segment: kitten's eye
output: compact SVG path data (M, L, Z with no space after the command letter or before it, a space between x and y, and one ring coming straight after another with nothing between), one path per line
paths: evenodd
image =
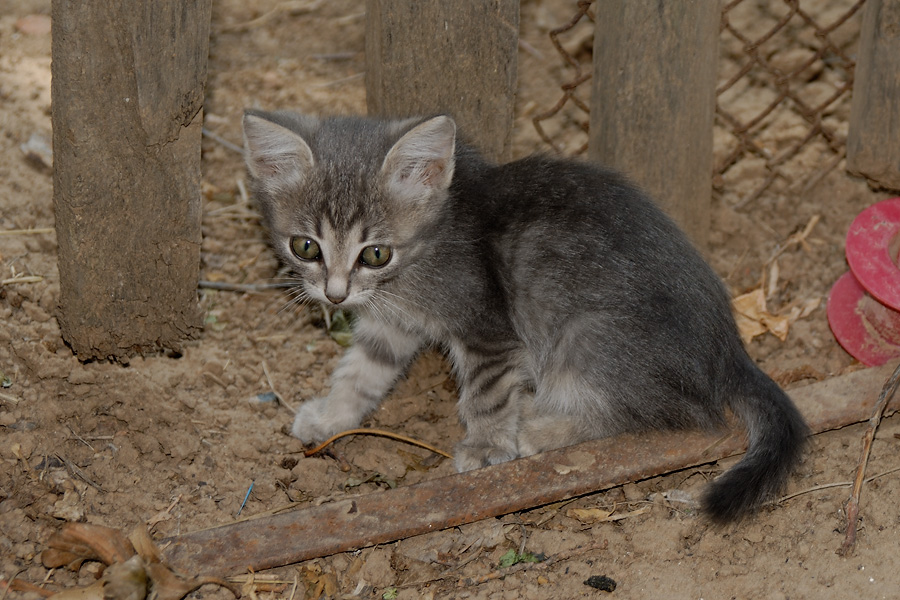
M298 237L293 237L290 242L291 248L294 254L299 258L303 260L318 260L321 256L320 248L316 242L308 238Z
M370 246L365 248L364 248L360 256L360 261L364 264L370 267L380 267L385 265L391 259L391 248L388 246Z

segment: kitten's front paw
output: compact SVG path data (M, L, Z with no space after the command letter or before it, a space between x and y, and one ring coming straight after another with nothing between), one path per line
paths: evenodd
M359 426L359 420L353 415L347 415L326 398L317 398L306 402L301 405L296 414L291 431L293 436L299 439L305 444L322 441L339 432Z
M518 457L518 452L515 447L485 446L470 445L465 442L461 442L456 448L454 462L458 472L464 472L508 461Z

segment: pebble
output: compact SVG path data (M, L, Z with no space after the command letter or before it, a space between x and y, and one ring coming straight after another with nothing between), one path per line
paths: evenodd
M746 541L755 544L762 542L764 538L763 531L756 529L751 529L744 532L743 537Z
M628 483L624 485L623 484L622 489L625 496L626 500L631 501L638 501L646 499L646 495L635 483Z

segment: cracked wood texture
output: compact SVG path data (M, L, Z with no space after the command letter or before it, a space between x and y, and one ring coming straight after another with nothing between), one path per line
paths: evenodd
M900 190L900 0L867 0L864 9L853 89L849 130L847 141L847 167L850 172L867 178L874 187Z
M676 2L660 2L656 0L605 0L594 4L595 22L589 152L591 158L625 173L654 197L700 249L705 250L709 236L713 162L713 132L719 32L721 14L718 2L706 0L680 0Z
M211 1L140 0L133 2L54 0L52 4L52 112L54 159L54 202L58 240L61 312L59 318L63 336L81 359L104 358L125 361L131 354L167 348L178 349L184 339L194 336L202 326L197 297L201 237L200 170L201 111L206 80Z
M419 0L368 0L366 4L366 85L368 113L373 116L404 117L445 113L452 115L460 127L463 137L475 145L490 159L504 161L511 156L511 135L517 78L517 59L519 12L519 0L460 0L452 2L423 2Z

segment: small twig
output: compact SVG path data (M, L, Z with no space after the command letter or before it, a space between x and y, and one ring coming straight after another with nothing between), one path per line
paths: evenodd
M366 75L361 72L352 75L331 81L323 83L315 84L310 85L309 87L314 88L325 88L339 86L344 84L356 80L361 79Z
M169 505L167 508L148 519L146 523L148 531L152 531L158 523L169 519L174 508L182 499L183 495L179 494Z
M288 408L292 413L296 414L296 408L295 408L285 401L284 397L276 390L273 384L268 369L267 364L264 359L261 364L265 376L268 384L272 392L275 396L278 401L284 406Z
M288 586L292 584L292 580L286 580L275 575L255 573L251 568L250 574L226 578L226 582L233 583L242 584L242 586L252 586L253 592L283 592ZM251 591L250 598L257 598L256 594ZM296 583L296 574L293 582Z
M0 286L15 284L30 283L37 283L42 281L45 279L41 276L16 276L16 277L0 280Z
M0 581L0 589L2 589L4 593L0 598L4 598L8 590L23 592L29 592L37 594L45 598L53 596L57 593L21 579L17 579L8 583Z
M817 214L811 217L803 229L792 234L782 243L778 245L772 255L766 263L766 266L770 264L784 253L789 248L795 245L799 245L809 250L809 247L806 240L821 218L821 216Z
M43 588L23 580L17 580L17 577L28 569L23 568L18 571L6 582L0 580L0 590L2 590L2 594L0 594L0 600L5 600L9 591L11 590L23 592L29 592L38 594L44 597L52 596L55 592Z
M378 429L359 428L341 432L335 435L313 448L305 451L304 455L308 457L319 452L338 439L345 436L358 434L369 435L375 435L385 437L418 446L452 460L453 456L425 442L400 434Z
M26 229L0 230L0 236L11 235L20 235L43 234L52 233L56 230L53 228L28 228Z
M860 497L865 477L865 471L875 434L886 407L900 383L900 365L898 365L882 389L863 438L862 450L850 498L846 501L845 508L847 519L847 529L845 539L837 553L842 556L848 556L852 551L856 543L859 512Z
M249 195L245 184L244 179L240 178L236 180L236 187L238 188L239 194L244 205L249 205Z
M531 44L526 41L522 39L518 39L518 44L519 48L525 51L533 56L539 60L544 61L546 56Z
M483 538L478 538L461 550L453 563L443 562L436 559L432 561L443 566L447 567L447 571L442 572L442 576L447 576L452 571L457 571L466 565L477 559L481 555L484 550L483 543ZM463 559L464 553L470 550L472 551ZM473 549L471 547L477 543L478 545Z
M610 516L597 521L597 523L606 522L613 522L645 514L651 510L651 506L644 506L644 507L623 513L610 515Z
M67 425L67 427L72 435L79 441L86 445L90 449L94 452L96 452L92 445L81 436L74 431L71 427Z
M0 399L1 399L10 403L14 405L19 405L17 404L21 401L20 399L10 395L4 393L0 393Z
M853 482L848 481L846 482L836 482L818 485L796 492L784 496L770 501L766 504L779 504L799 496L818 491L838 487L847 487L852 486Z
M844 482L836 482L823 484L815 486L789 494L777 499L769 501L765 504L779 504L793 498L818 491L838 487L848 487L852 486L854 482L850 481ZM900 471L900 466L871 476L865 479L864 483L868 483L885 476Z
M360 53L352 51L346 51L348 52L343 52L319 54L311 54L309 57L316 60L329 61L333 61L348 60L353 58Z
M236 202L203 212L205 217L213 217L221 215L229 216L233 213L241 213L248 212L247 207L240 203ZM243 217L244 215L237 214L238 217Z
M243 284L224 282L219 282L204 280L200 280L197 287L223 291L230 291L252 293L260 293L268 290L282 288L290 288L293 284L287 283L271 283L249 284Z
M203 135L218 143L227 149L232 150L242 155L244 154L243 148L229 141L208 129L204 127L201 130Z
M805 195L823 179L827 175L839 165L846 155L846 147L842 147L841 149L831 162L808 178L804 183L799 193L801 195Z
M65 465L67 470L71 476L81 480L104 494L106 490L104 489L98 484L92 480L76 465L71 461L59 454L55 455Z
M337 463L340 470L345 473L352 471L352 466L344 457L344 456L338 453L332 448L327 448L322 451L322 455L330 458Z
M222 27L221 31L228 33L239 33L264 24L278 16L283 12L297 14L301 12L311 12L318 9L323 0L301 1L291 0L287 0L277 4L273 9L259 17L250 21L229 26Z
M521 531L521 538L519 547L518 552L519 557L524 554L525 548L527 542L528 534L526 527L521 518L517 513L513 515Z
M294 576L293 584L290 596L289 595L289 600L294 600L297 590L299 583L299 575L295 571Z
M578 497L563 501L558 502L547 507L549 509L535 522L531 524L535 527L540 527L560 514L561 510L578 499Z

